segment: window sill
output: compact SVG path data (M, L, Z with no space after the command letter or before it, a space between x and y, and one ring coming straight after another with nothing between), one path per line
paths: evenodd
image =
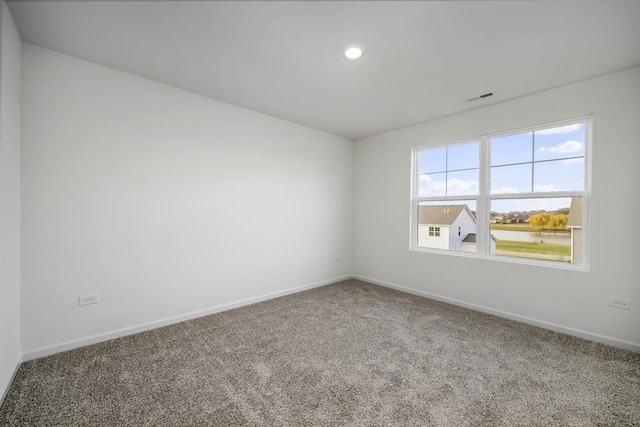
M497 255L483 255L475 253L458 251L444 250L430 248L412 247L411 246L410 251L458 257L486 260L497 262L526 265L539 267L582 272L589 272L590 270L588 265L579 265L563 262L557 262L505 256Z

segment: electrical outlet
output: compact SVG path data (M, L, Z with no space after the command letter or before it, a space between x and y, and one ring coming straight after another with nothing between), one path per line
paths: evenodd
M625 299L614 297L609 297L609 306L629 310L631 309L630 304L631 301L629 299Z
M81 296L78 297L78 305L81 306L100 303L99 302L99 294L97 294L99 293Z
M336 258L336 263L340 263L341 262L341 258L339 257Z

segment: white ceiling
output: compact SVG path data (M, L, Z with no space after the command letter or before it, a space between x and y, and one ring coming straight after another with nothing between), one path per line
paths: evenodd
M108 1L13 1L8 4L23 40L35 44L243 107L353 139L508 99L640 64L640 0L603 0L599 1L567 1L331 2L304 2ZM342 57L342 48L349 43L362 44L367 50L361 59L352 63ZM469 104L463 98L490 91L496 96Z

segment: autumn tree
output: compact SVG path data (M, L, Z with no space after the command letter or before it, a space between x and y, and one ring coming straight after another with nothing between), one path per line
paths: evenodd
M544 212L532 216L529 220L530 226L538 230L547 229L565 229L568 221L568 215L562 214L555 215L551 215L548 213Z
M566 228L568 220L568 215L564 214L557 214L559 215L554 215L550 217L549 222L546 228L555 229L562 229Z
M529 219L529 225L533 228L540 230L546 228L547 224L548 224L551 217L551 215L545 212L531 216Z

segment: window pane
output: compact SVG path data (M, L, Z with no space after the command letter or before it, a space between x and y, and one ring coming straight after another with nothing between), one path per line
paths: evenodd
M582 264L582 198L577 196L572 198L535 198L500 200L491 200L491 233L492 237L490 253L503 256Z
M490 146L491 154L491 166L528 162L532 161L533 136L532 132L525 133L496 138L492 138Z
M534 191L539 192L568 191L584 189L584 158L571 159L534 163Z
M418 197L424 197L445 196L446 190L446 173L437 173L433 174L423 174L418 176L419 182L418 181L419 188L418 193Z
M535 160L559 159L573 157L585 156L585 137L586 127L585 123L579 123L538 131L535 132Z
M479 142L474 142L470 143L453 145L448 147L447 166L447 170L451 171L452 170L466 169L479 168Z
M531 192L532 188L531 178L532 164L525 164L523 165L492 167L491 170L491 194L524 193Z
M418 173L421 174L437 172L446 172L446 147L439 147L441 148L428 149L419 151L418 156Z
M479 194L479 172L478 168L473 170L467 170L455 172L448 172L447 177L447 196L464 195L475 195Z
M418 247L470 252L477 252L476 245L476 211L477 205L476 200L467 200L463 201L440 201L420 202L418 208Z

